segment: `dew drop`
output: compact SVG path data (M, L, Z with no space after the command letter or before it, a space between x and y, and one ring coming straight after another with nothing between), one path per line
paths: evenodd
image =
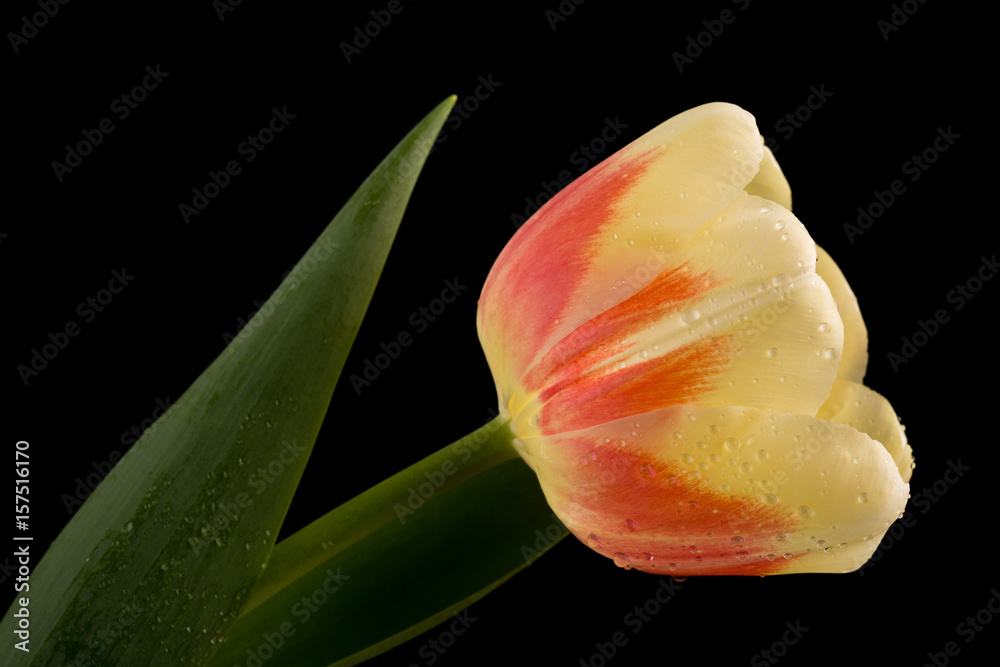
M736 553L736 557L739 562L745 562L749 560L749 555L747 551L741 551Z
M762 449L757 452L757 455L756 455L758 459L763 461L763 460L767 459L768 455L768 452L764 449Z
M613 559L616 565L627 570L631 568L631 560L630 556L622 552L618 552L614 554Z
M688 324L692 323L700 318L700 314L698 310L690 307L683 310L681 318L683 323Z
M767 356L772 358L778 355L778 349L776 348L771 348L767 350Z
M857 498L859 503L868 503L869 501L869 496L868 494L863 492L859 494Z
M735 451L740 449L741 445L740 441L736 438L728 438L724 444L727 450L731 451Z
M631 519L627 519L623 522L626 529L633 532L638 530L638 526L637 522Z
M745 539L740 536L735 536L731 539L731 543L738 546L744 544L744 540Z
M596 534L592 533L587 537L587 544L592 548L598 548L602 543L602 541Z
M825 333L829 331L830 330L830 326L827 322L823 322L818 325L818 329L820 333Z
M657 473L654 467L650 464L645 464L640 467L640 473L644 478L652 479L656 477Z
M832 348L828 348L823 352L823 356L828 359L833 359L837 357L838 353L836 349Z
M813 516L813 511L809 505L803 505L798 508L797 512L800 517L805 518L809 518Z

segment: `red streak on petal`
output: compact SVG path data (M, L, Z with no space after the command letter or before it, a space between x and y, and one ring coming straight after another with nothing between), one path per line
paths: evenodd
M579 539L609 558L619 554L629 555L632 569L679 576L696 575L758 575L779 573L796 555L786 558L780 535L796 532L798 517L782 505L768 505L756 497L711 489L675 462L663 463L650 456L612 445L595 447L597 457L588 470L595 478L573 488L560 510L569 514L567 523Z
M646 172L656 157L655 151L637 155L617 154L588 171L558 193L531 217L505 247L485 283L482 296L483 310L482 325L485 338L495 338L494 327L499 327L508 341L506 355L514 358L514 367L522 369L547 344L556 320L561 316L578 283L585 277L592 259L604 246L604 228L613 220L616 208Z
M554 346L524 378L523 385L530 391L539 391L546 397L562 389L565 384L609 358L627 351L635 342L626 343L627 339L656 323L671 313L679 310L718 283L705 274L693 275L684 265L665 270L633 296L586 322Z
M672 405L697 403L697 398L713 386L711 379L728 365L735 349L728 337L709 337L663 353L648 350L651 356L638 362L634 357L623 369L617 369L613 358L626 353L641 343L644 331L667 316L680 310L720 283L707 274L692 274L685 265L665 270L638 293L587 322L558 343L526 376L523 386L538 393L545 406L541 412L539 426L544 434L575 430Z

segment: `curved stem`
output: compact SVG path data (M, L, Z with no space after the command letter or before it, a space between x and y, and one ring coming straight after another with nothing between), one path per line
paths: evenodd
M498 416L483 426L399 472L348 501L277 544L268 563L266 571L243 612L247 613L294 580L320 563L391 522L398 521L404 524L409 516L420 510L424 502L505 461L519 457L512 444L514 437L507 421Z

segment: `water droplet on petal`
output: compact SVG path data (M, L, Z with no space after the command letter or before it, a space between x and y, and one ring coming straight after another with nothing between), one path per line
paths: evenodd
M797 511L799 516L803 518L809 518L813 516L813 511L810 506L806 505L801 505Z
M623 568L627 570L631 568L631 560L630 556L621 552L617 552L619 553L615 553L613 559L616 565Z
M637 522L631 519L625 519L624 524L625 528L630 531L634 531L638 530L638 526Z

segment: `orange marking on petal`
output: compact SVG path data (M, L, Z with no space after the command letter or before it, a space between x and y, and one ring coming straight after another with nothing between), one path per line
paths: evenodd
M712 387L711 378L728 364L731 354L728 337L713 337L697 341L656 358L637 363L620 370L604 367L578 377L564 386L548 400L541 412L539 424L542 433L556 433L572 431L669 406L695 403L698 396Z
M609 558L627 556L630 568L644 571L679 575L752 575L771 574L781 571L796 555L786 554L782 547L783 535L796 531L799 519L784 507L767 505L756 497L730 494L710 489L675 462L663 463L651 457L612 444L595 448L596 458L590 465L601 464L595 481L587 485L574 487L562 505L579 539Z
M705 274L691 274L685 264L662 272L651 282L631 297L591 319L556 344L524 378L523 385L530 391L546 391L550 395L560 390L562 386L611 357L628 350L634 343L625 344L628 339L696 298L718 283Z

